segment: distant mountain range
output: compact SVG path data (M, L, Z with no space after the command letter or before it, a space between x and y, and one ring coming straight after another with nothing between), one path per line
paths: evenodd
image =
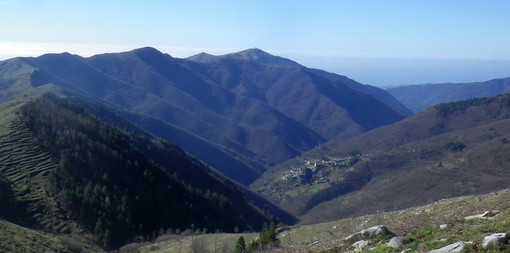
M483 82L461 83L450 83L434 84L412 85L388 88L385 90L392 95L414 112L419 112L427 108L440 103L454 102L474 98L478 98L499 95L510 91L510 78L503 78L499 79L495 79Z
M378 128L346 140L334 140L306 153L301 157L282 164L268 171L253 184L252 188L300 217L302 223L314 223L378 212L400 209L432 202L444 198L496 191L510 186L510 156L510 93L494 97L481 98L437 105L411 117L391 125Z
M350 137L380 126L387 125L405 118L410 113L405 107L383 90L370 86L362 85L344 77L318 70L309 69L289 60L268 54L256 48L223 56L201 54L185 59L176 59L153 48L141 48L129 52L98 55L86 58L66 53L45 55L35 58L16 58L0 62L0 101L6 101L20 95L52 90L100 103L128 118L134 123L156 135L180 146L233 179L246 184L251 183L268 167L282 162L331 139Z

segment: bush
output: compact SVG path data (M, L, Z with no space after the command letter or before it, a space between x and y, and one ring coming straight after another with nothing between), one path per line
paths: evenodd
M451 142L446 144L445 143L444 148L447 150L453 152L461 152L466 147L465 144L458 142Z

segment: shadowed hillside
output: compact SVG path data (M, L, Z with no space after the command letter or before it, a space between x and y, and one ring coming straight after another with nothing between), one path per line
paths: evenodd
M234 179L247 184L255 179L268 165L280 162L311 148L324 141L318 134L262 103L241 97L204 80L193 72L182 66L173 58L151 48L144 48L130 52L117 54L109 54L86 58L68 54L52 54L34 58L19 58L4 62L7 82L4 87L7 99L36 86L29 77L35 73L40 73L37 83L42 85L51 83L85 99L92 99L96 102L114 105L130 112L149 116L170 125L173 133L165 136L171 141L183 138L190 139L189 134L208 142L227 158L222 160L216 160L206 156L203 150L191 149L190 152L200 155L206 162L210 161L220 170ZM155 133L162 134L166 127L159 128L152 125ZM14 70L23 74L13 75ZM237 164L229 161L238 160ZM20 77L28 76L21 81ZM248 171L243 174L237 171Z
M215 56L200 54L186 59L197 63L183 62L192 69L206 76L223 87L239 95L261 101L303 124L328 139L349 137L379 126L389 124L399 120L411 113L400 113L406 110L401 104L384 91L374 87L362 85L347 78L323 71L306 68L290 60L269 54L259 49L250 49L241 52L220 56Z
M13 105L2 111L0 144L1 198L15 204L9 209L0 209L0 216L36 229L61 234L93 234L103 247L117 247L138 235L146 236L163 229L185 229L191 226L211 230L233 231L235 226L242 230L258 229L267 218L257 209L247 202L244 191L234 183L190 156L175 146L147 135L140 135L144 131L134 127L128 122L111 114L100 107L89 105L89 110L76 102L49 94L25 104ZM109 118L107 124L102 118Z
M177 59L148 47L128 52L98 55L86 58L66 53L44 55L34 58L17 58L0 62L0 102L28 94L40 94L42 89L59 89L58 93L70 94L111 108L156 135L178 145L231 178L246 185L258 178L266 169L298 155L334 138L347 138L377 127L393 123L409 115L401 104L383 90L367 85L363 85L344 77L318 70L308 69L291 60L271 55L261 50L252 49L220 57L202 54L186 59Z

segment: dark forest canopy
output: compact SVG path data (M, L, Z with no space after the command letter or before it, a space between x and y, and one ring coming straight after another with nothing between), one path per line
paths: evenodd
M56 170L50 176L49 188L64 205L69 215L76 219L95 235L107 247L118 246L137 235L147 235L162 229L188 229L193 223L195 228L203 228L213 231L217 230L232 231L236 226L242 230L249 230L266 219L246 203L241 193L232 185L220 185L231 181L227 180L220 181L217 176L210 172L209 178L205 177L208 168L172 145L127 131L122 131L102 122L83 107L66 99L59 98L54 95L46 94L42 98L29 102L21 108L21 118L24 123L35 135L41 147L52 155L58 164ZM187 170L191 174L204 177L194 179L207 181L198 187L186 183L177 176ZM159 161L170 167L163 167L150 157L162 156L166 152L167 158ZM252 216L248 219L243 218L243 212ZM215 188L226 194L214 192Z

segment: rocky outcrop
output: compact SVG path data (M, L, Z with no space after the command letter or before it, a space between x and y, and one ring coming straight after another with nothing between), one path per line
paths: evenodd
M379 225L377 226L371 227L360 231L360 232L355 233L345 238L345 242L346 241L353 243L362 240L371 240L375 239L379 237L386 237L394 235L383 225Z

